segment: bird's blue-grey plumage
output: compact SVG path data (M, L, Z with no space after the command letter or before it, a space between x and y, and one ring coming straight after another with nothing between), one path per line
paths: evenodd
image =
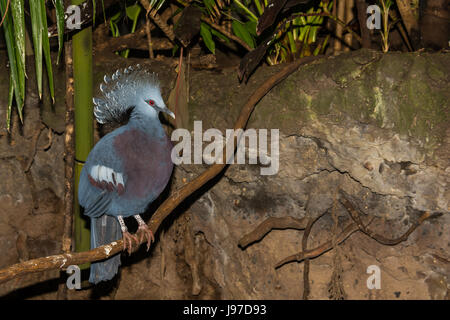
M126 228L120 222L122 217L135 216L141 226L146 227L138 215L163 191L169 180L173 166L170 155L172 145L160 123L158 116L160 110L174 116L164 104L155 75L148 72L137 65L116 72L110 77L105 76L101 87L102 96L94 99L95 108L94 113L99 123L116 122L132 108L128 123L104 136L92 149L81 172L78 193L79 204L84 207L84 214L91 218L91 247L94 248L120 239L122 233L125 238ZM109 259L91 264L90 282L96 283L113 278L120 264L120 254Z

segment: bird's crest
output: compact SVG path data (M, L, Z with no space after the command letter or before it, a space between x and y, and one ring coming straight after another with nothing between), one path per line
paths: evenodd
M155 90L156 87L159 91L159 84L156 75L147 71L138 64L137 65L128 67L124 69L119 69L110 76L105 75L104 80L100 85L101 97L93 99L94 107L94 114L98 122L102 124L109 123L121 123L125 115L129 115L129 111L135 104L139 98L146 98L144 95Z

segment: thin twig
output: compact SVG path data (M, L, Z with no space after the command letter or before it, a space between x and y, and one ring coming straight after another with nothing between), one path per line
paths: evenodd
M146 9L147 13L151 18L156 25L160 28L169 39L170 41L174 43L175 41L175 35L172 28L164 21L161 18L158 14L156 10L150 6L150 4L148 0L140 0L141 5Z
M8 0L6 7L5 12L0 23L0 26L3 24L4 20L5 19L8 12L10 1L11 0Z
M239 240L238 245L243 249L251 244L260 240L273 229L291 229L304 230L307 226L308 222L307 218L298 219L290 216L284 217L270 217L257 226L254 230L244 236Z
M394 21L393 24L397 24L395 23L398 22L397 25L399 31L401 35L403 40L404 40L407 47L410 52L414 51L411 43L409 39L407 31L406 31L404 26L399 20L395 11L394 10L390 10L389 13L390 18Z
M343 25L339 24L335 24L335 32L336 38L334 42L334 47L333 47L335 56L340 50L341 52L342 45ZM345 6L346 2L345 0L341 0L338 4L336 15L336 19L332 19L336 22L339 20L344 19Z
M344 300L346 296L342 281L341 272L342 274L341 252L340 247L336 244L336 239L338 232L338 226L339 222L336 210L337 204L337 192L335 192L333 198L333 205L331 210L332 216L334 223L332 227L332 239L333 251L332 269L333 269L330 281L328 284L328 288L329 298L335 300Z
M234 35L223 27L213 22L213 21L208 18L202 16L201 20L209 25L213 28L225 35L227 37L233 40L249 51L250 51L254 50L247 43L240 38Z
M304 260L303 279L303 300L308 300L310 291L309 278L310 264L310 260L311 259L307 258ZM302 238L302 251L305 252L307 251L307 242L313 226L326 212L325 212L314 218L309 219Z
M104 53L108 53L112 54L113 52L131 48L133 49L148 50L148 42L143 41L146 36L146 27L144 27L139 29L135 32L118 37L107 38L103 41L96 44L95 49L98 52ZM173 44L168 40L164 38L153 38L151 41L152 50L168 50L173 48ZM150 24L150 30L152 30L152 26Z
M180 85L181 77L184 76L183 59L183 47L181 47L180 51L180 55L178 65L178 70L176 83L175 92L175 104L174 108L175 114L176 117L180 115L178 108L179 107L178 104L180 93Z
M26 173L29 171L34 161L34 158L36 154L37 150L37 145L40 135L42 131L45 127L42 123L38 123L37 126L36 130L31 140L31 149L30 153L28 157L28 160L25 166L24 171Z
M335 244L338 245L347 239L350 235L356 231L361 231L378 242L385 245L395 245L406 240L413 231L427 219L437 217L441 215L441 213L434 213L424 212L414 224L400 237L393 239L389 239L381 235L375 233L366 227L373 221L373 217L366 226L362 222L358 213L349 200L347 200L346 196L342 190L339 191L342 197L340 201L348 211L355 222L347 226L341 234L336 237ZM275 268L279 268L285 264L296 261L300 262L308 258L315 258L334 248L333 240L329 240L314 249L301 252L290 256L282 260L276 264Z
M318 247L309 250L300 252L296 254L290 256L282 260L275 265L275 268L278 268L288 263L296 261L300 262L308 258L310 259L315 258L327 252L333 248L333 240L329 240ZM350 235L359 230L359 227L354 223L350 223L344 230L336 239L336 244L339 244L346 240Z
M358 226L361 231L373 239L382 244L391 246L396 245L402 242L407 240L410 234L420 225L427 219L439 216L440 213L431 214L430 212L424 212L414 224L401 236L397 238L391 239L385 237L376 233L368 228L363 224L359 214L353 205L348 199L344 192L341 189L340 194L342 198L340 201L348 211L350 215L355 222Z
M154 54L152 44L151 34L150 25L150 21L147 15L146 16L146 29L145 27L147 38L148 43L148 47L149 55L150 59L154 59Z
M71 41L67 41L65 44L65 60L66 82L66 102L65 125L66 123L64 144L65 148L64 154L65 166L64 215L64 227L62 239L62 252L67 253L71 252L72 242L73 208L74 194L73 184L74 166L74 110L73 101L74 85L72 65L72 48ZM58 285L57 300L65 300L67 297L67 287L63 281Z
M53 142L53 132L51 128L49 126L47 136L48 140L47 144L39 148L42 151L47 151L51 146Z
M308 300L308 298L310 291L309 281L310 259L308 258L304 260L303 279L303 300ZM314 224L318 219L318 218L314 219L309 219L303 235L302 242L302 250L303 252L307 251L307 243L312 227Z

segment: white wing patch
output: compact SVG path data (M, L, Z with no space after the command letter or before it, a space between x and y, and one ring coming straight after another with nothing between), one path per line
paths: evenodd
M122 173L115 172L114 170L105 166L100 165L96 165L91 168L89 176L91 184L97 187L102 189L106 189L110 191L116 190L119 194L119 195L123 193L125 185Z

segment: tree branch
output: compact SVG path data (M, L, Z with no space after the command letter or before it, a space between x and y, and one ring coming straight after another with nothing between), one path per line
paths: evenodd
M156 10L150 6L150 2L147 0L140 0L141 5L142 5L147 12L147 15L150 16L153 21L164 33L170 40L170 41L174 43L175 41L175 35L173 31L173 28L170 26L164 21L161 18L158 14Z
M72 42L68 40L65 44L65 60L66 82L66 102L65 125L66 123L64 145L65 174L64 207L64 226L62 240L62 252L67 253L71 252L72 244L73 210L74 190L73 191L74 184L73 174L74 172L74 154L75 150L74 137L74 111L73 98L74 88L73 71L72 48ZM64 282L58 285L57 300L65 300L67 297L67 287Z
M310 291L309 278L310 264L310 260L311 259L307 258L304 260L303 281L303 300L308 300ZM325 213L324 213L314 218L308 218L307 226L306 226L302 239L302 251L305 252L307 251L307 246L308 238L311 232L311 230L313 226Z
M348 199L345 193L340 189L340 194L342 198L340 201L347 210L354 221L358 226L361 231L368 236L380 243L386 245L396 245L408 239L409 235L420 225L427 219L439 216L440 213L431 214L430 212L425 212L421 215L417 221L413 223L411 227L401 236L394 239L390 239L376 233L365 226L362 222L360 216L358 212L353 205Z
M147 36L146 31L146 25L135 32L131 33L118 37L108 37L104 39L102 37L101 41L96 41L95 51L100 52L105 52L110 53L127 49L132 49L149 50L148 42L144 41L145 37ZM173 44L169 40L165 39L157 38L152 38L152 46L153 50L169 50L173 48Z
M366 13L367 9L367 5L365 0L356 0L357 16L360 27L360 31L362 40L361 39L361 44L363 48L370 48L371 44L370 31L367 27L366 24L367 15Z
M252 231L241 238L238 244L242 249L255 242L260 240L273 229L291 229L304 230L307 226L308 222L307 218L298 219L290 216L284 217L270 217L264 221L259 225Z
M284 265L284 264L296 261L299 262L303 261L304 259L308 259L315 258L325 253L334 248L333 242L334 241L330 240L313 249L305 251L300 252L296 254L290 256L282 260L275 265L275 268L278 268ZM344 230L336 239L336 244L339 244L346 240L350 235L359 230L359 228L356 223L350 223Z

